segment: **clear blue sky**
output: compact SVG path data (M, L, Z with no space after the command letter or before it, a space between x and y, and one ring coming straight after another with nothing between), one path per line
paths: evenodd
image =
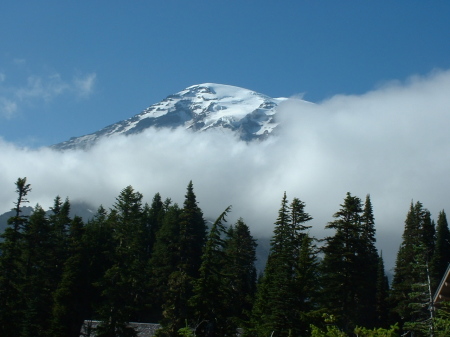
M362 94L392 80L406 81L412 75L426 75L435 69L448 70L450 66L450 1L263 1L114 1L17 1L3 0L0 5L0 135L6 142L33 147L49 145L96 131L105 126L130 117L167 96L193 84L212 82L241 86L275 97L305 93L304 99L318 103L337 94Z

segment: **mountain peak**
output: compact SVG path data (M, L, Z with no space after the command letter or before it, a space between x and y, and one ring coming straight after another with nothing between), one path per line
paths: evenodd
M242 140L247 141L266 138L274 129L277 125L274 117L277 105L286 98L274 99L262 94L246 89L234 86L212 83L205 83L190 86L179 92L168 96L160 102L154 104L138 114L126 120L110 125L99 131L85 136L72 138L65 142L54 145L53 148L62 150L74 148L88 148L101 138L119 134L129 135L141 132L150 127L160 128L165 127L173 128L182 127L195 131L203 131L211 128L228 129L236 132Z

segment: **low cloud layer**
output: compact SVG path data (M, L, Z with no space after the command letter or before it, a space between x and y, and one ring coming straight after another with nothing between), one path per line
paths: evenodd
M0 142L0 160L1 174L0 207L5 211L12 207L15 198L14 183L18 178L26 176L33 189L29 196L32 206L38 202L48 208L56 195L73 200L85 200L95 205L111 206L121 189L129 185L144 194L145 201L150 202L156 191L182 205L188 181L192 180L199 204L207 217L215 218L229 205L233 206L230 223L242 216L256 236L270 236L284 190L291 201L296 196L306 203L306 209L313 217L311 233L319 237L332 234L325 226L339 207L348 191L364 200L367 193L371 195L376 220L377 244L383 254L388 269L393 266L403 230L404 220L411 201L421 201L435 219L441 209L450 209L450 131L450 71L439 71L425 77L414 77L403 83L391 83L360 96L337 96L317 104L292 99L282 105L279 111L280 127L278 136L261 143L244 144L229 133L213 131L197 134L180 129L174 130L152 129L135 136L110 138L87 151L56 152L48 149L32 150L18 148L11 144Z

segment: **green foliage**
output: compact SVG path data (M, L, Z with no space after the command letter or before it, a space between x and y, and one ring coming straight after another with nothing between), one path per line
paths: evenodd
M202 260L203 249L206 239L206 226L201 209L198 207L195 194L193 190L192 180L188 185L183 208L180 214L178 224L179 235L177 239L179 255L176 257L180 259L176 263L175 269L168 277L163 307L163 318L161 322L163 326L161 333L173 336L177 334L178 329L182 328L184 320L193 318L192 308L188 303L189 299L193 296L193 281L200 276L200 268Z
M325 324L325 328L320 328L314 325L311 325L311 337L348 337L349 335L341 330L335 325L336 321L336 317L332 315L324 314L323 317ZM370 329L363 327L356 327L353 332L356 337L397 337L399 336L398 332L399 328L397 324L390 326L390 328L376 328Z
M326 228L335 230L335 235L325 238L325 244L322 249L324 254L324 258L321 266L322 276L322 306L329 312L334 314L339 318L338 325L346 331L350 331L357 325L375 326L376 308L376 290L378 255L374 245L375 239L374 219L372 213L372 209L369 196L367 199L363 210L361 199L348 193L339 211L334 214L335 220L329 223Z
M228 318L228 314L226 306L226 300L228 297L228 289L224 282L228 276L223 274L222 268L226 262L224 255L224 236L226 231L224 226L225 218L231 207L230 205L218 218L212 226L207 239L202 259L202 263L199 270L200 274L198 278L193 281L193 295L188 302L193 308L193 312L195 320L201 322L206 322L199 327L197 333L201 336L206 336L209 330L221 335L226 335L229 329Z
M112 256L112 264L96 284L101 290L101 304L98 309L98 313L102 321L100 328L106 336L113 331L119 330L127 334L131 333L127 327L128 322L136 320L137 314L144 305L145 283L146 279L144 271L149 257L145 253L145 226L142 207L142 194L136 191L129 185L118 196L113 210L110 214L108 220L113 231L112 239L114 244L114 248Z
M2 240L0 244L0 336L19 336L21 329L22 318L25 304L22 292L24 277L22 248L23 246L23 231L28 222L28 218L22 215L22 206L29 201L26 198L31 189L30 184L27 184L26 178L18 178L15 184L17 195L17 200L14 204L15 215L8 220L8 226L1 235Z
M160 309L168 298L168 291L169 289L167 280L172 273L176 271L177 266L180 262L179 239L180 232L179 225L179 218L181 211L177 204L170 205L170 201L166 201L165 212L161 227L156 234L156 238L152 253L149 262L149 285L152 290L150 293L150 300L152 312L151 317L148 319L153 322L159 322L162 317L162 313Z
M53 294L54 305L53 305L51 326L52 336L57 337L78 337L81 326L84 320L89 314L89 309L90 293L88 261L87 251L84 239L84 225L81 218L76 216L71 222L69 230L68 243L68 258L64 264L61 279L56 289Z
M259 336L269 335L274 331L280 336L288 336L291 332L295 335L305 333L309 325L307 313L313 309L311 305L314 301L314 290L308 282L316 282L315 278L302 279L304 272L309 272L309 276L314 276L315 262L315 257L310 240L304 240L307 235L306 231L309 227L304 224L313 218L304 211L304 203L295 198L289 206L286 193L284 193L276 222L269 255L265 271L258 288L253 314L253 328Z
M207 228L190 181L182 209L156 193L150 206L142 203L143 195L129 186L123 189L110 212L100 206L96 215L85 224L80 217L70 218L70 202L57 196L49 213L37 205L31 217L22 216L22 208L31 189L25 178L19 178L16 183L17 199L14 203L14 212L0 241L0 336L33 336L78 337L83 320L102 320L95 334L103 337L136 336L136 331L130 327L129 322L159 322L163 325L157 336L233 336L239 326L246 336L285 336L343 337L347 334L370 337L397 337L398 325L387 327L392 320L388 315L392 302L403 331L409 330L417 336L433 335L437 337L450 335L450 317L445 306L438 308L435 318L428 310L432 292L449 260L450 236L445 211L439 213L436 233L430 213L420 203L412 204L406 218L402 244L398 252L392 292L389 288L383 262L375 246L375 221L369 195L364 202L348 193L340 209L326 228L334 230L334 234L323 241L323 260L319 260L315 239L308 233L311 216L305 212L305 204L295 197L290 204L284 194L275 224L267 265L256 288L255 251L256 243L242 218L228 228L224 224L229 207L220 215L207 234ZM320 315L324 312L332 313L321 322ZM390 291L389 302L385 299Z
M348 335L344 332L339 329L335 324L336 320L334 316L332 315L324 314L323 317L325 324L325 328L320 328L314 325L311 325L311 337L348 337Z
M354 333L355 333L357 337L396 337L400 335L398 333L399 329L398 324L394 324L396 325L393 325L389 328L379 328L369 329L361 327L359 327L355 328Z
M195 335L191 328L188 326L187 321L186 319L185 322L186 326L182 328L181 327L178 331L179 336L184 337L195 337Z
M448 266L450 262L450 231L449 229L445 211L443 210L439 212L436 229L436 239L435 250L430 264L432 283L432 287L433 291L435 291Z
M389 292L389 284L388 279L385 273L384 263L383 258L381 253L378 262L377 274L376 285L376 320L377 326L386 327L389 320L389 304L388 300Z
M450 335L450 302L441 302L439 306L436 311L436 316L434 319L434 323L433 327L434 337L446 337Z
M405 226L402 243L398 252L397 257L394 276L391 293L391 299L394 311L397 315L402 324L406 324L405 329L413 330L418 332L424 329L424 327L430 324L425 322L430 316L428 309L431 297L429 279L430 274L428 268L434 245L431 241L434 231L430 217L430 212L424 208L420 201L415 204L411 203L410 208L405 221Z
M226 285L229 289L228 296L225 300L228 308L230 320L233 320L235 325L243 328L248 326L250 315L253 305L256 289L256 271L255 267L256 255L255 250L257 245L250 232L249 228L244 222L242 218L239 218L234 226L232 226L228 229L225 241L225 263L223 267L223 274L226 275Z

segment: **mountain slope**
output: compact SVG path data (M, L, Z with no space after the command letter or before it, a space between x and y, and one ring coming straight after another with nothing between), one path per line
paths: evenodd
M73 138L69 140L52 146L53 148L62 150L76 148L88 148L101 138L119 134L129 135L141 132L150 127L167 127L171 128L182 127L196 131L201 131L213 128L225 128L237 132L240 138L245 141L250 141L256 139L263 139L273 131L277 124L274 118L276 106L286 98L272 98L256 92L233 86L209 83L191 86L175 94L169 96L160 102L152 105L140 113L126 120L108 126L97 132L87 135Z

